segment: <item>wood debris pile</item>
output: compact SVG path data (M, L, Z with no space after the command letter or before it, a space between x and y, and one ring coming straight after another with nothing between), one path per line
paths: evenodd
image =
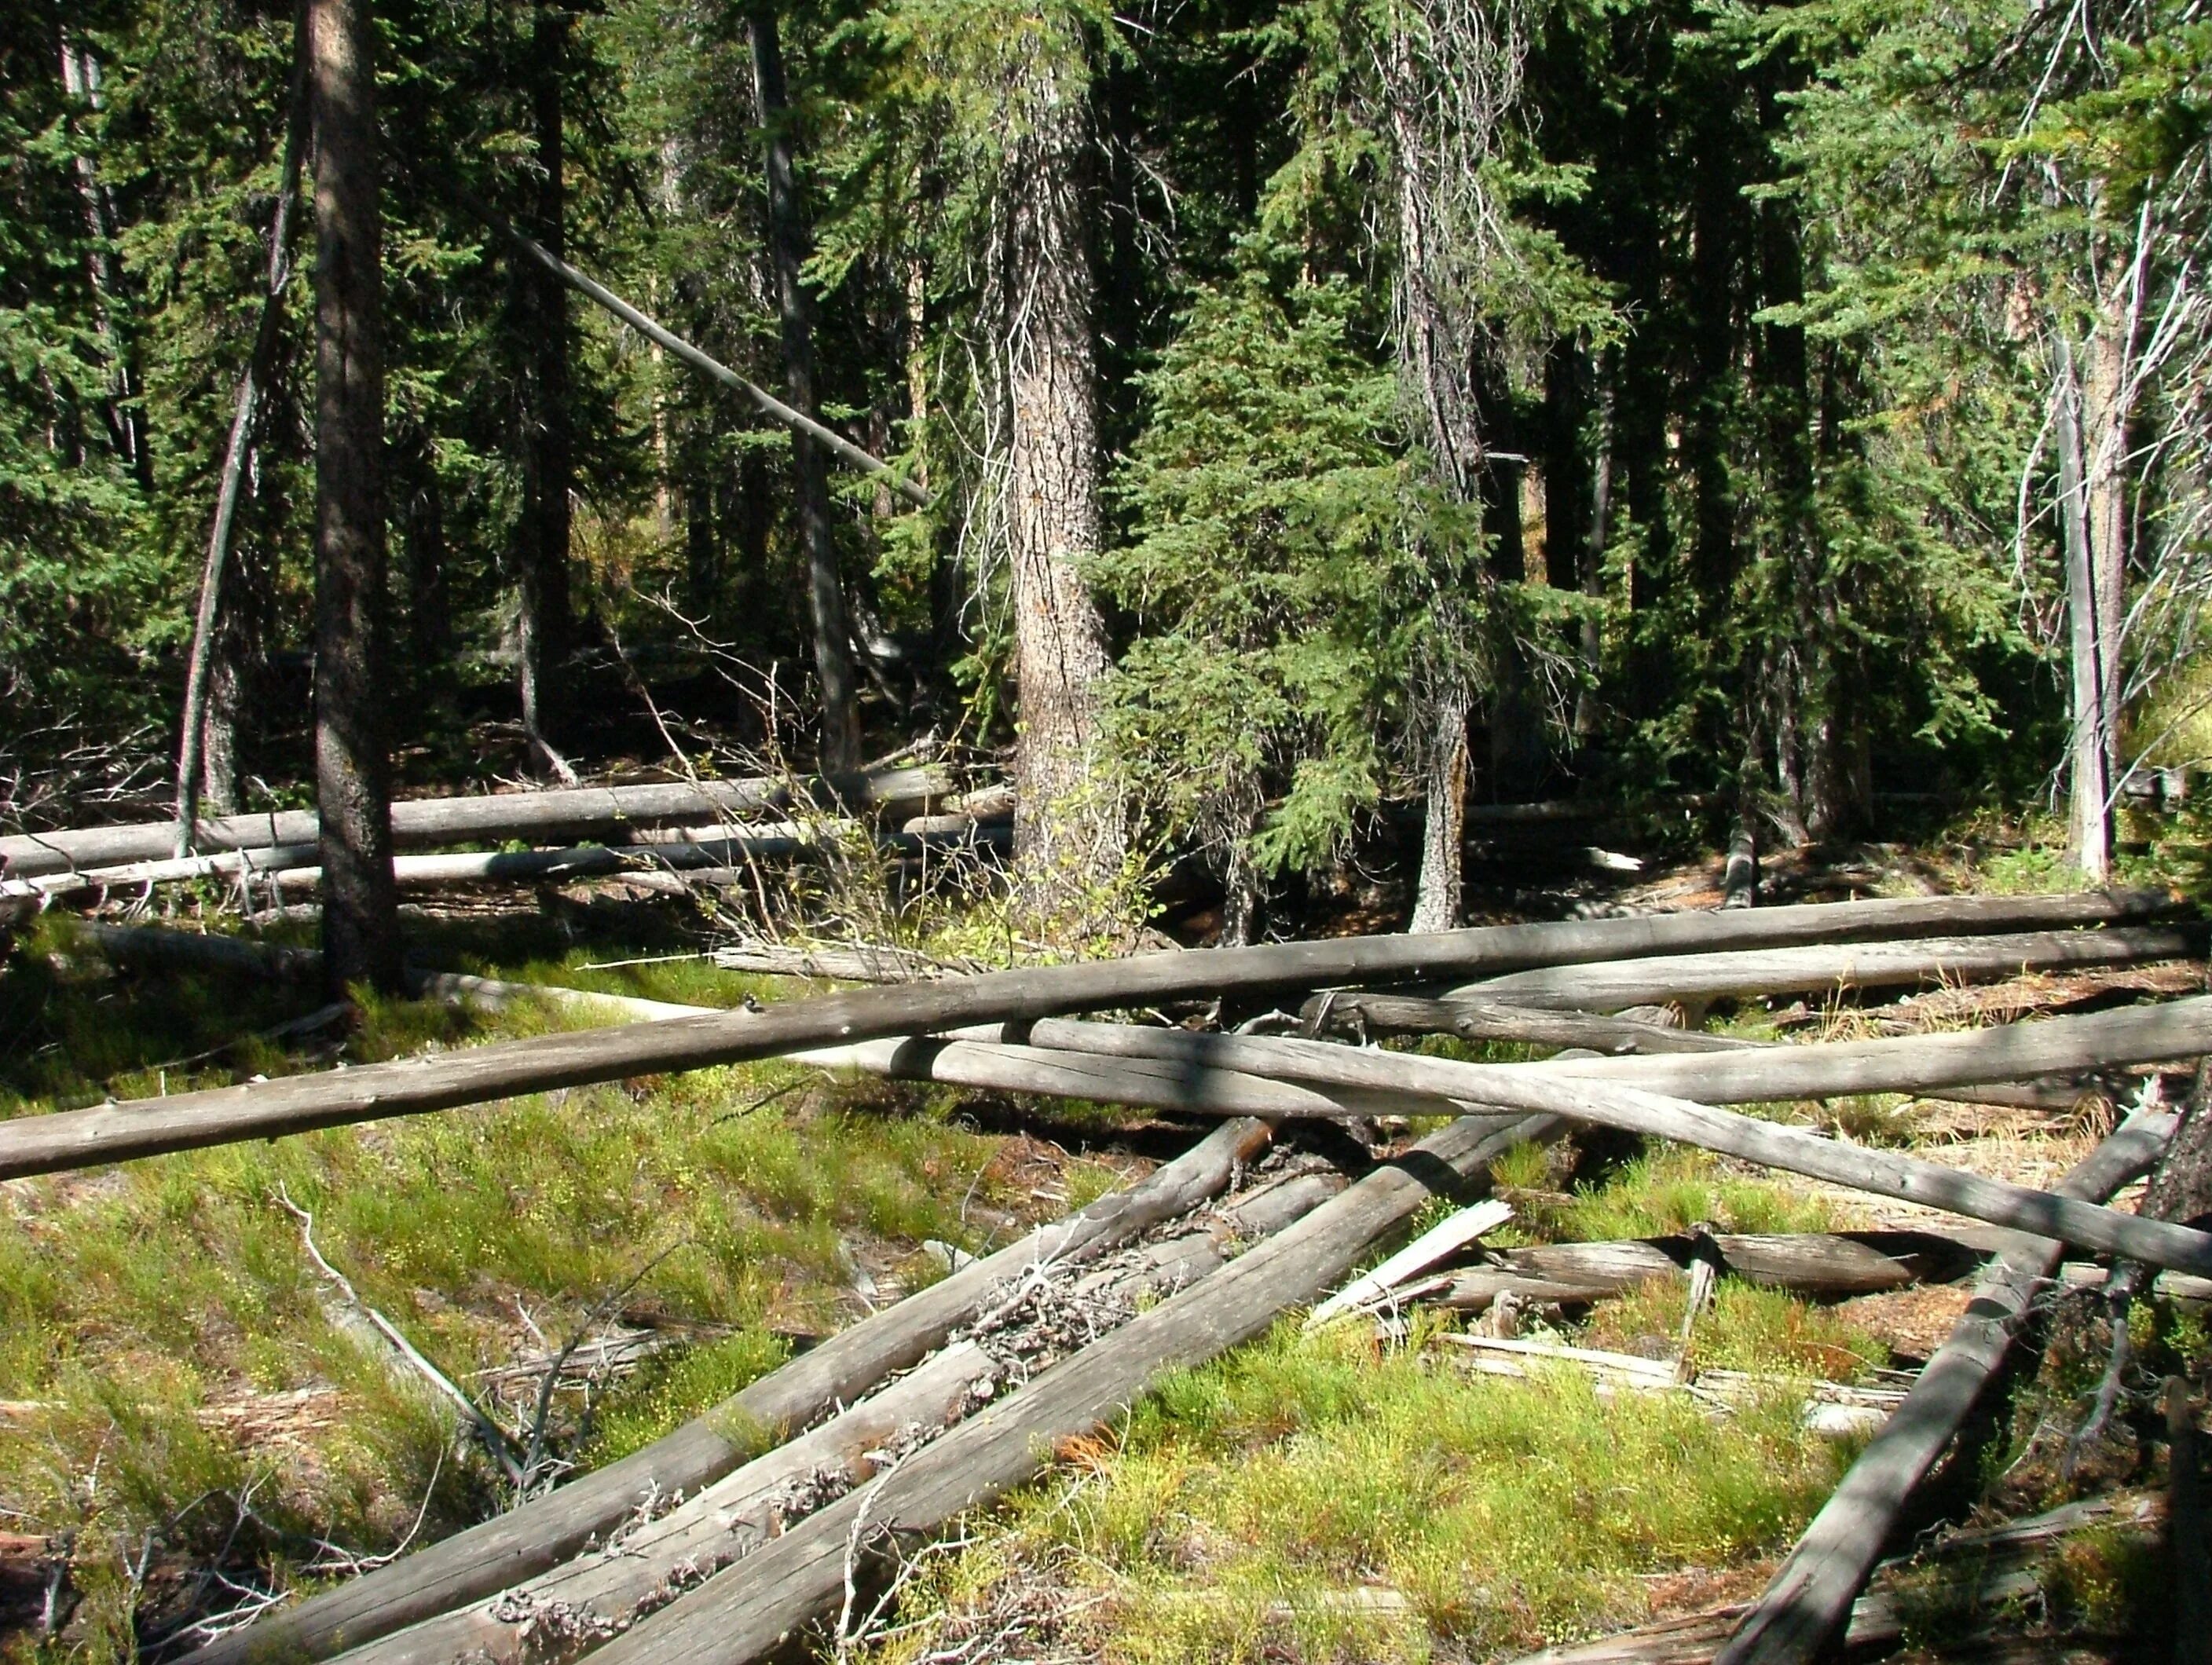
M1415 1301L1482 1313L1584 1303L1658 1273L1708 1291L1718 1273L1834 1295L1985 1271L1957 1332L1909 1388L1829 1394L1822 1414L1881 1428L1765 1598L1739 1619L1727 1660L1808 1660L1845 1624L1905 1502L2004 1359L2019 1317L2068 1254L2111 1255L2199 1289L2212 1274L2212 1234L2106 1206L2122 1185L2160 1166L2194 1061L2212 1052L2212 998L2198 996L1966 1030L1766 1046L1728 1042L1664 1021L1711 1000L1957 987L2044 969L2171 963L2202 957L2203 929L2161 897L2098 896L1865 902L1200 951L921 981L743 1011L656 1008L645 1022L0 1124L0 1175L25 1174L752 1058L788 1055L824 1066L1219 1118L1218 1129L1152 1176L875 1313L656 1444L469 1530L216 1640L194 1656L210 1665L260 1656L416 1662L532 1658L738 1662L766 1657L795 1631L862 1602L874 1569L1036 1473L1061 1443L1094 1434L1165 1370L1210 1358L1328 1295L1432 1199L1480 1190L1505 1150L1597 1126L1670 1139L1973 1222L1957 1231L1768 1237L1716 1235L1485 1252L1479 1240L1508 1210L1453 1218L1330 1303L1384 1317ZM2051 1192L1726 1110L1723 1105L1869 1094L1970 1094L2068 1105L2093 1093L2124 1097L2134 1113ZM1312 1162L1255 1169L1285 1121L1325 1116L1367 1135L1415 1115L1449 1115L1443 1129L1349 1178ZM1375 1033L1411 1031L1566 1048L1542 1062L1485 1064L1377 1048ZM1727 1397L1744 1384L1675 1382L1671 1365L1599 1359L1613 1381ZM1235 1034L1161 1022L1176 1001L1258 1012ZM1492 1334L1458 1349L1497 1368L1523 1369L1544 1346ZM1145 1023L1079 1016L1139 1010Z

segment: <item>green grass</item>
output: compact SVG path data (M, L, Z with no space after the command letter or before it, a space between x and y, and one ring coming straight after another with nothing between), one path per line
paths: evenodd
M233 1559L286 1577L318 1537L368 1553L398 1543L423 1510L426 1536L478 1519L501 1503L489 1465L456 1444L452 1415L336 1328L285 1197L314 1214L316 1243L360 1291L456 1380L540 1350L532 1323L557 1347L626 1284L621 1310L708 1338L582 1403L562 1401L558 1455L586 1468L626 1454L721 1399L787 1355L786 1334L839 1328L866 1310L850 1289L849 1255L914 1286L936 1275L924 1237L971 1246L1060 1206L988 1174L1002 1141L964 1123L961 1094L764 1064L641 1079L9 1183L0 1190L0 1528L74 1537L73 1585L84 1594L65 1656L90 1659L127 1654L135 1603L125 1571L153 1533L159 1560L209 1559L231 1537L249 1490L255 1516L232 1543ZM45 925L0 975L0 1116L289 1072L362 1061L605 1021L605 1013L532 1002L484 1017L430 1003L364 998L356 1030L237 1047L191 1065L160 1066L313 1009L320 997L220 975L115 974ZM467 963L484 974L726 1006L775 985L686 961L591 974L584 961L626 957L607 947L557 951L523 932L515 957ZM231 1409L303 1389L323 1389L321 1410L275 1437ZM1112 1170L1078 1160L1066 1182L1077 1203L1109 1188Z
M1889 1362L1887 1347L1832 1312L1796 1299L1786 1293L1724 1277L1716 1286L1713 1303L1696 1321L1688 1354L1694 1368L1727 1370L1849 1382ZM1610 1351L1651 1352L1646 1344L1656 1339L1664 1344L1665 1356L1672 1357L1684 1316L1686 1285L1680 1279L1661 1279L1594 1307L1577 1341Z
M1801 1403L1786 1393L1718 1418L1683 1395L1596 1396L1582 1372L1562 1370L1532 1386L1461 1374L1411 1348L1379 1352L1351 1325L1307 1337L1288 1325L1221 1362L1171 1376L1135 1414L1120 1445L1010 1505L973 1550L910 1588L904 1616L920 1626L882 1650L884 1665L921 1656L942 1632L1006 1601L1010 1585L1044 1583L1068 1601L1070 1643L1127 1662L1480 1657L1637 1623L1649 1611L1638 1575L1732 1563L1780 1547L1817 1505L1838 1472L1839 1454L1800 1428ZM1347 1605L1345 1594L1377 1586L1404 1598L1401 1611L1376 1613Z
M1595 1185L1579 1190L1563 1206L1533 1200L1516 1204L1524 1233L1564 1241L1595 1241L1681 1233L1703 1223L1722 1232L1769 1233L1824 1231L1831 1228L1832 1218L1824 1201L1775 1183L1728 1173L1716 1157L1687 1147L1664 1147L1626 1163ZM1540 1188L1548 1172L1540 1147L1523 1146L1493 1164L1493 1178L1502 1186Z

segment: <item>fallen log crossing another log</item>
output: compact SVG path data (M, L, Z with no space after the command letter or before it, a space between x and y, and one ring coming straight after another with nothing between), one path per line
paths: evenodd
M855 1561L873 1564L885 1542L912 1544L962 1511L988 1503L1036 1474L1065 1440L1091 1433L1123 1411L1164 1370L1201 1363L1261 1333L1283 1311L1310 1302L1431 1197L1481 1176L1490 1162L1514 1144L1558 1131L1553 1118L1466 1117L1366 1176L1282 1232L1063 1361L869 1485L811 1517L630 1631L598 1656L609 1665L748 1665L775 1650L793 1631L836 1606Z
M191 1656L197 1665L226 1665L270 1657L323 1659L526 1581L574 1555L655 1499L691 1494L726 1475L787 1430L807 1426L837 1404L854 1402L891 1373L907 1368L949 1340L1004 1280L1126 1242L1158 1223L1187 1212L1223 1190L1272 1140L1267 1123L1243 1119L1226 1123L1194 1149L1129 1189L1109 1195L832 1336L661 1440L556 1491L206 1645Z
M2057 1268L2063 1250L2059 1243L2028 1237L2012 1244L1976 1289L1972 1302L1899 1408L1855 1462L1763 1594L1718 1654L1715 1665L1808 1665L1845 1625L1912 1492L1952 1441L2004 1361L2029 1303ZM2103 1200L2152 1168L2173 1129L2172 1116L2137 1115L2116 1131L2060 1182L2058 1193L2070 1200Z
M2212 1234L1963 1172L1899 1154L1856 1146L1622 1084L1587 1082L1565 1073L1583 1062L1535 1067L1473 1064L1292 1040L1202 1035L1128 1025L1049 1020L1034 1024L1032 1036L1051 1048L1164 1060L1312 1082L1431 1092L1466 1102L1540 1114L1674 1140L1770 1167L2202 1276L2212 1276Z
M2087 922L2164 909L2166 899L2098 895L2036 898L1914 899L1531 925L1152 954L842 993L769 1007L495 1043L467 1050L198 1092L15 1119L0 1125L0 1178L483 1103L562 1088L754 1060L826 1046L1222 994L1310 989L1339 983L1393 982L1762 941L1841 940L1958 921Z

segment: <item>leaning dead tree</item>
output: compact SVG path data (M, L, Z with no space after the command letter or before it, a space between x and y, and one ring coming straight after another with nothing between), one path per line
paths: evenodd
M292 281L292 232L304 155L308 117L308 28L304 3L295 22L295 58L288 124L270 232L267 272L257 325L240 382L220 475L188 659L176 779L177 805L174 854L182 857L193 852L209 750L210 696L216 678L218 639L236 520L262 400L279 337L285 292ZM229 811L228 770L218 808ZM234 738L225 737L224 747L234 746Z

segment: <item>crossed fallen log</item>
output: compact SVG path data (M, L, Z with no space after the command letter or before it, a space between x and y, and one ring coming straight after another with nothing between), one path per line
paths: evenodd
M1211 1357L1323 1292L1433 1194L1465 1190L1510 1144L1583 1124L1627 1128L2033 1233L2050 1246L2008 1253L1998 1274L2024 1291L2056 1267L2062 1242L2212 1277L2212 1235L2102 1206L2117 1183L2154 1161L2168 1118L2136 1116L2058 1193L2039 1192L1722 1110L1721 1103L2031 1081L2212 1054L2212 998L1947 1035L1486 1065L1300 1040L1073 1020L1073 1016L1194 996L1425 986L1480 978L1486 1022L1510 1020L1495 990L1517 975L1571 967L1610 1002L1665 954L1665 986L1695 992L1744 975L1692 963L1850 943L1856 963L1966 957L2005 971L2032 927L2060 964L2112 953L2185 953L2202 940L2189 928L2153 925L2161 902L2119 897L1881 902L1284 945L1026 969L831 995L746 1012L632 1012L653 1022L0 1124L0 1175L30 1173L741 1059L785 1056L836 1066L1231 1117L1198 1151L1127 1195L1155 1200L1091 1212L877 1315L656 1446L493 1522L210 1645L204 1661L360 1652L386 1665L553 1649L561 1657L750 1662L836 1603L857 1567L1034 1474L1055 1442L1098 1427L1165 1369ZM955 1350L961 1325L1068 1295L1078 1255L1220 1190L1269 1137L1256 1116L1365 1115L1382 1110L1473 1112L1222 1265L1196 1237L1147 1265L1194 1281L1017 1386L975 1409L975 1362ZM645 1501L715 1485L766 1446L878 1391L896 1392L848 1432L905 1416L896 1462L855 1460L824 1422L807 1472L832 1477L799 1509L787 1451L766 1497L623 1537L682 1545L686 1574L638 1584L590 1557ZM1806 1549L1820 1591L1859 1589L1866 1504L1850 1504L1859 1535ZM1915 1404L1956 1392L1969 1364L1934 1368L1897 1415L1921 1450L1949 1437ZM1983 933L1935 950L1877 940L1928 929ZM1771 1632L1792 1638L1833 1628L1833 1603ZM1895 1275L1831 1246L1842 1278ZM886 1377L942 1350L926 1379L882 1390ZM514 998L511 987L453 979L457 998ZM1905 1464L1875 1487L1885 1499L1919 1473ZM1796 1639L1760 1659L1804 1657ZM1739 1241L1731 1252L1755 1264L1760 1246Z

